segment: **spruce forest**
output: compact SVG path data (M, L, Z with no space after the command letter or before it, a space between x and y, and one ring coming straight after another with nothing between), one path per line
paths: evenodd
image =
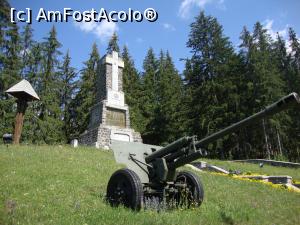
M259 21L252 26L241 29L239 46L234 46L224 34L222 26L217 19L201 11L190 26L190 32L185 43L177 43L187 46L192 56L185 60L185 69L181 75L175 67L169 51L154 52L152 48L147 49L142 71L138 71L127 47L119 48L117 34L113 35L106 49L99 49L96 42L91 48L89 56L80 68L72 68L72 49L66 52L61 52L61 44L57 38L57 33L54 25L42 41L33 40L34 31L30 25L20 27L16 24L10 23L9 16L10 4L1 0L0 15L0 135L13 132L14 119L16 111L15 99L3 92L22 79L29 80L42 101L31 102L26 113L22 136L22 144L67 144L86 130L89 119L90 108L95 104L96 78L99 68L99 61L102 56L113 50L118 51L125 63L123 79L126 102L130 108L131 126L142 134L144 143L164 145L186 135L197 135L200 139L257 112L290 92L300 92L300 41L293 28L289 28L289 40L284 40L279 34L274 40ZM300 109L293 108L227 136L208 146L207 150L211 158L228 159L263 158L300 162Z

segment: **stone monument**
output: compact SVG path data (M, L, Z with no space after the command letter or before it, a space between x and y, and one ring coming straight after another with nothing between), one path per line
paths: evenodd
M112 53L104 56L100 61L100 69L97 74L96 79L97 92L96 95L96 104L91 108L90 121L87 129L79 138L79 143L85 145L95 146L99 148L109 149L111 140L117 140L131 142L143 142L139 133L134 131L130 126L129 109L127 103L125 105L123 87L123 72L124 64L123 60L119 57L117 52L113 51Z

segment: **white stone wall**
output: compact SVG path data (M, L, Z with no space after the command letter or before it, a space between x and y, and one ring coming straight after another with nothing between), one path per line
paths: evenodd
M130 139L131 142L142 142L141 138L140 133L136 132L132 129L123 128L125 129L123 129L111 126L106 126L102 124L99 127L92 129L89 130L80 136L79 141L80 145L94 146L98 147L102 149L109 148L111 139L114 134L121 134L128 135Z

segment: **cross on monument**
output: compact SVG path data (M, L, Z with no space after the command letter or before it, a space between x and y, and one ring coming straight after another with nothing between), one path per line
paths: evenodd
M119 91L118 84L119 80L118 73L118 68L124 68L124 62L121 60L119 60L118 53L118 52L113 51L112 53L112 57L107 57L106 62L110 64L112 64L112 90L117 91Z

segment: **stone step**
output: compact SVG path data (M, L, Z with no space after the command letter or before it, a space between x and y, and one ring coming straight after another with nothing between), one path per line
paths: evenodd
M247 175L245 176L240 176L243 178L253 179L256 180L260 180L273 183L276 184L292 184L292 177L290 176L283 175L277 176L273 176L257 175Z
M198 162L193 162L190 164L202 170L206 170L219 173L228 174L229 174L229 171L226 170L220 167L218 167L214 165L207 164L206 162L202 161Z
M273 183L276 184L292 184L292 177L290 176L268 176L268 181Z

